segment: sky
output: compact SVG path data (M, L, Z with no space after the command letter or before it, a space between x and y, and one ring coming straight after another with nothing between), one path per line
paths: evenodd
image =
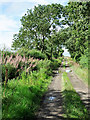
M27 9L32 9L39 4L44 5L55 3L59 3L65 6L65 4L66 6L69 0L15 0L15 2L12 1L14 0L0 0L0 48L5 45L7 49L8 48L11 48L11 46L13 39L13 35L17 33L18 33L19 29L21 25L20 19L21 19L23 15L27 12Z

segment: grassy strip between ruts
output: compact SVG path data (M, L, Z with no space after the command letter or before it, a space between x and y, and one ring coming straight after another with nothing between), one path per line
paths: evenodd
M68 119L73 119L84 120L88 120L88 114L87 110L84 105L80 99L80 97L76 92L73 87L68 77L66 72L63 72L63 76L61 77L63 77L62 82L62 88L63 102L63 108L64 112L63 116Z

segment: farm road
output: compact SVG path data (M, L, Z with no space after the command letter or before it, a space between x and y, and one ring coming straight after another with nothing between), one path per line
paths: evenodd
M65 119L62 115L64 112L62 108L63 104L62 98L61 89L62 72L67 71L69 71L68 74L68 76L74 88L79 95L80 95L81 99L85 105L88 110L89 110L89 99L88 86L85 85L82 80L78 78L72 70L70 71L70 67L66 67L64 70L62 67L58 69L60 70L58 71L62 71L60 73L56 73L55 77L53 77L53 79L49 87L48 91L44 96L42 101L41 106L36 116L38 117L34 120L65 120ZM72 119L74 120L74 118L70 118Z
M89 109L90 106L90 102L89 104L90 100L90 96L89 91L90 90L86 84L84 84L84 82L79 78L78 77L73 71L73 69L72 71L70 67L66 67L66 71L70 70L72 72L68 72L68 76L74 88L79 95L81 99L85 105L85 106L89 111L90 107Z
M49 87L48 91L45 95L41 106L38 112L37 119L38 120L62 120L63 119L62 114L63 113L62 108L62 103L61 88L61 79L62 75L61 74L63 73L56 73L56 74L51 83ZM56 72L58 72L57 70ZM60 71L60 68L59 69Z

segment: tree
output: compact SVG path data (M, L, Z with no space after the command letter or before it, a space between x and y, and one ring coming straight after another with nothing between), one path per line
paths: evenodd
M66 28L68 39L66 39L66 43L65 41L67 48L68 48L71 55L71 57L73 57L76 61L80 61L82 55L86 54L85 50L86 52L88 48L88 39L89 33L88 29L89 23L89 6L90 2L69 2L67 6L65 6L64 10L63 15L65 18L66 19L62 22L69 25L68 32Z
M28 9L26 14L22 17L21 22L22 26L19 31L19 33L14 35L14 37L12 47L15 49L22 48L20 47L25 47L30 49L34 48L32 49L42 50L40 51L45 52L47 48L47 43L51 43L48 41L52 39L49 38L55 33L56 33L57 29L57 26L61 26L60 20L62 13L63 6L59 4L53 4L49 5L38 5L38 7L36 7L35 5L34 10L30 10Z

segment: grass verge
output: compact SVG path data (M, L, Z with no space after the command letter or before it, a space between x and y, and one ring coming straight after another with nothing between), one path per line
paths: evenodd
M84 68L81 68L80 65L74 65L71 67L73 70L77 75L77 76L83 80L85 84L88 84L88 69Z
M43 69L39 69L41 70L37 72L36 71L32 72L29 76L29 73L27 76L25 72L22 73L22 75L21 79L15 79L8 81L7 85L5 88L3 85L3 93L2 98L3 96L2 101L3 102L2 107L3 111L2 118L3 116L2 120L8 120L6 119L11 120L33 120L35 116L35 112L36 112L39 106L41 98L44 93L47 89L47 87L49 84L51 80L51 77L46 74L47 69L41 68Z
M63 75L62 84L62 88L63 102L63 108L64 112L63 116L68 119L73 119L84 120L88 120L89 118L88 119L88 114L87 110L84 105L80 99L80 97L76 92L73 87L68 77L66 72L64 72Z
M88 75L89 71L88 73L88 68L81 67L80 65L75 62L72 58L68 58L68 64L73 70L78 77L83 80L85 84L90 85L88 79Z

